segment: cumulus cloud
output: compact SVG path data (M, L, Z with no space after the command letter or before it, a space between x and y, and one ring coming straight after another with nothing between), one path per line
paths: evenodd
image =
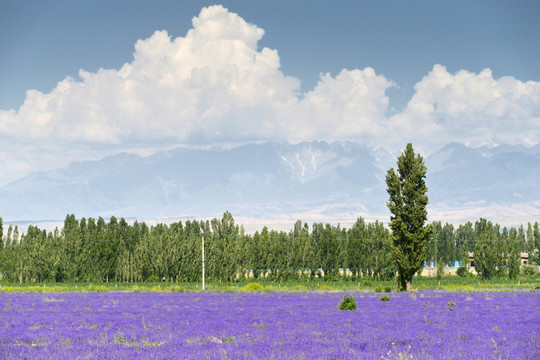
M391 120L393 127L412 137L431 139L434 143L442 141L460 141L474 145L478 145L487 140L504 143L513 143L518 142L532 144L540 141L540 83L533 81L522 82L512 77L505 77L494 79L491 70L485 69L477 74L463 70L451 75L444 66L436 64L428 75L415 85L415 93L404 111L394 116Z
M388 88L393 86L392 82L381 76L376 74L372 68L367 68L363 70L343 70L334 78L328 73L323 75L314 90L307 93L297 108L299 122L291 125L296 127L300 125L310 132L310 138L325 137L329 140L342 139L371 139L384 135L385 129L384 115L389 105L389 100L385 93ZM295 131L290 131L290 135L294 135Z
M0 113L1 120L0 131L6 135L75 142L122 144L127 141L168 141L192 144L204 144L220 141L245 141L267 139L304 140L323 136L330 139L353 135L372 134L381 126L371 126L382 118L389 101L384 92L391 83L372 69L343 71L334 78L329 74L323 75L317 87L300 99L298 79L283 74L280 70L280 61L277 51L266 48L259 50L257 46L265 31L220 6L211 6L202 10L198 17L193 18L193 27L185 36L172 39L166 31L156 31L150 38L136 42L133 61L116 70L99 70L95 74L80 70L80 80L68 78L60 82L54 90L46 94L33 90L29 91L25 102L18 111L11 110Z
M213 6L202 10L199 16L193 19L193 28L186 36L173 39L164 31L157 31L148 39L138 41L135 46L134 60L118 70L100 70L95 73L80 71L80 81L68 78L58 84L51 93L45 94L35 91L29 91L25 102L18 111L1 112L1 131L7 135L91 142L118 143L131 139L147 140L169 138L185 142L229 140L244 136L259 137L272 130L270 122L261 126L257 122L268 122L275 111L292 99L299 85L298 80L283 75L279 70L280 64L277 52L266 48L257 51L257 42L264 34L263 30L247 23L243 19L220 6ZM254 117L262 112L263 120Z
M65 78L49 94L30 89L22 106L18 109L0 111L0 136L6 149L1 149L0 158L5 164L10 163L17 173L64 165L71 160L93 157L110 150L146 149L170 145L204 145L262 140L361 140L384 145L402 145L407 141L415 141L426 146L447 141L477 142L489 138L497 141L534 143L540 141L540 86L538 82L522 82L510 77L495 79L488 68L478 74L463 71L451 75L442 65L435 65L430 73L415 85L415 93L404 111L388 118L389 99L385 92L395 84L371 68L343 70L336 75L323 74L313 90L301 94L299 79L282 74L278 51L267 48L258 49L258 43L265 31L219 5L203 9L192 21L194 27L184 36L173 38L165 31L157 31L149 38L137 41L131 62L125 64L119 69L101 69L94 73L80 70L78 79ZM6 144L18 149L16 155ZM36 146L43 150L36 156Z

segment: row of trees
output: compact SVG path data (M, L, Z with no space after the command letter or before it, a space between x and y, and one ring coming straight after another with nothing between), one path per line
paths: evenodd
M245 234L241 226L236 225L232 215L227 211L220 220L179 222L168 225L160 224L150 227L143 222L128 223L123 219L110 218L107 223L103 218L76 219L74 215L67 215L62 229L49 232L30 225L25 234L19 234L17 227L10 226L5 232L0 221L0 271L2 278L13 282L112 281L156 281L164 277L169 281L199 281L201 277L202 236L205 242L206 276L211 281L231 282L240 276L269 277L273 279L301 278L307 281L323 273L325 279L334 279L343 275L340 269L350 269L348 279L355 280L360 277L392 279L397 269L390 231L381 222L367 223L360 217L350 229L319 223L310 226L298 220L289 232L270 230L266 227L252 234ZM519 268L520 252L540 248L540 231L538 223L528 224L527 229L504 228L483 219L474 223L467 223L456 228L436 222L429 224L430 234L427 243L427 252L422 261L452 263L459 260L468 263L468 252L473 251L475 267L482 277L515 275Z
M527 231L522 224L520 227L502 227L498 224L493 224L485 219L481 219L474 224L470 222L460 225L456 228L451 224L442 225L440 221L431 223L431 235L427 244L427 259L438 260L448 264L454 261L464 261L468 257L467 252L475 252L475 248L478 241L482 234L489 234L489 238L494 240L493 249L500 254L509 252L511 250L533 254L534 250L540 248L540 227L538 222L527 224Z
M67 216L61 231L47 232L31 225L25 234L19 237L17 229L10 226L0 248L0 271L8 281L28 282L61 281L152 281L164 278L173 281L200 281L202 254L201 247L203 235L205 241L206 275L209 280L220 281L233 281L239 276L249 273L255 277L266 276L277 279L300 277L312 279L321 269L328 279L338 275L339 268L348 267L353 271L355 278L361 275L370 276L380 276L383 271L394 272L389 248L389 231L380 223L367 224L361 219L349 230L330 225L314 224L310 230L307 224L297 222L289 233L270 230L266 227L252 235L245 234L242 227L236 225L231 214L227 211L220 220L179 222L168 225L160 224L149 228L143 221L130 225L123 219L111 218L107 224L103 218L77 220L74 215Z
M20 240L17 231L9 227L5 242L0 218L0 269L8 280L29 281L94 281L98 280L133 281L155 280L159 278L192 281L199 281L199 265L202 261L202 242L207 242L209 280L232 281L243 276L269 276L277 279L296 277L311 279L323 273L326 280L341 276L353 279L360 277L393 277L397 270L400 290L411 290L413 277L427 261L436 260L439 264L460 259L467 265L469 259L468 252L473 250L476 270L482 278L489 278L496 274L516 277L520 267L520 251L540 249L540 234L537 221L532 227L529 223L526 238L522 226L518 232L501 228L482 218L473 228L471 223L461 226L454 233L453 226L436 223L426 226L428 197L425 181L427 169L422 157L415 153L410 142L397 160L397 168L388 170L386 178L391 233L381 223L367 224L360 218L350 230L328 225L314 224L310 231L309 226L298 221L289 233L264 230L249 237L235 223L231 214L227 211L221 220L181 222L167 226L162 224L149 228L146 224L136 222L132 227L123 219L111 218L107 225L102 218L77 221L74 215L67 215L62 232L48 233L32 226Z

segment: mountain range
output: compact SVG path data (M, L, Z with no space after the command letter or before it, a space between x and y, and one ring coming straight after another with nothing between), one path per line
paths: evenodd
M384 181L387 169L394 166L397 155L382 148L351 142L333 142L314 141L296 144L271 142L245 145L229 149L223 148L197 149L181 148L159 152L147 157L124 153L113 155L100 160L75 162L67 167L33 174L0 188L0 215L7 221L59 220L72 213L79 217L115 216L141 219L218 217L227 210L242 218L257 219L261 222L298 219L348 223L360 216L388 221L386 185ZM540 145L529 147L508 145L474 148L452 142L425 158L428 170L426 180L428 187L430 219L453 222L472 221L482 217L505 223L519 224L540 218Z

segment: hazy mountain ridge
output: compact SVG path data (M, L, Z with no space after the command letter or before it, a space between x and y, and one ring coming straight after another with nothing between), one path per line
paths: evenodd
M7 220L63 219L67 213L74 213L78 216L118 216L144 218L184 216L213 216L227 210L242 216L264 217L315 211L333 220L345 216L356 217L367 213L376 215L385 214L387 197L384 179L388 167L395 166L395 156L384 149L350 142L333 142L312 141L298 144L276 143L251 144L233 148L189 149L181 148L144 157L125 153L109 156L101 160L77 162L65 168L34 174L0 188L0 216ZM472 148L452 142L426 158L430 209L435 210L469 211L475 207L517 206L530 216L540 215L540 188L537 184L540 174L540 147L505 146L502 150L495 148Z
M492 151L491 155L480 148L476 149L470 148L460 144L454 143L444 147L426 159L428 170L427 183L430 190L430 201L437 205L447 204L456 205L474 202L482 202L486 204L501 204L540 200L540 188L538 184L540 177L540 151L533 154L527 152L513 151L521 147L504 146L508 151L504 152Z

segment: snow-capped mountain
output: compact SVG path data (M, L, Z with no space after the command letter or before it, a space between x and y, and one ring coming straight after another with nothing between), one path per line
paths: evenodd
M36 173L0 188L0 216L9 221L23 220L63 219L68 212L80 217L111 215L142 218L219 216L226 210L244 217L264 218L316 212L331 222L371 215L387 220L385 175L388 168L395 165L395 156L384 149L350 142L338 142L330 143L315 141L297 144L277 143L252 144L233 148L190 149L182 148L156 153L148 157L122 153L96 161L76 162L67 167L46 172ZM425 159L428 170L427 179L430 214L463 218L490 215L478 209L497 209L497 215L504 216L502 209L514 209L512 216L534 217L540 215L540 147L529 148L507 145L494 148L470 148L453 142Z

